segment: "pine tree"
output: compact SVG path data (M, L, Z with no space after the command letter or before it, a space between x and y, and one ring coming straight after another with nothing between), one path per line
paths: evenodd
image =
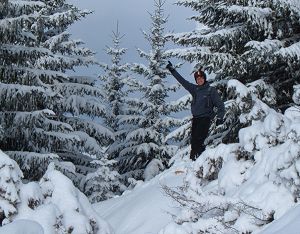
M111 47L107 46L106 51L107 55L111 56L111 65L103 63L100 63L100 65L104 71L104 74L100 75L101 82L103 93L103 100L106 105L106 112L104 118L105 125L114 133L114 142L110 146L108 150L109 158L116 158L118 155L123 141L125 136L123 131L122 131L118 122L121 116L125 114L126 106L125 98L128 96L128 91L125 90L125 86L127 82L134 82L127 74L129 67L129 63L122 63L122 57L126 54L127 49L121 47L121 41L124 36L120 34L119 27L117 23L117 30L113 33L112 40L113 44Z
M133 64L132 71L138 76L145 77L145 82L135 82L133 88L138 89L137 95L141 95L141 98L129 97L127 101L130 111L120 119L120 124L123 125L126 132L125 147L121 151L118 160L120 167L120 172L132 174L136 178L141 178L143 171L149 162L155 159L159 160L166 166L170 157L174 154L175 147L166 142L166 137L170 130L177 122L176 118L168 117L170 113L175 112L180 110L180 102L175 105L167 102L168 93L176 90L176 86L168 87L166 82L167 72L165 68L166 61L169 56L165 49L167 38L164 34L164 26L168 19L164 17L163 2L162 0L155 1L155 9L154 14L150 14L152 22L152 26L149 34L143 32L152 49L147 53L138 48L139 56L149 61L147 65L141 64Z
M122 142L124 138L124 133L120 128L118 123L119 117L124 114L125 106L125 98L127 94L124 90L124 86L126 82L130 81L130 78L126 76L129 66L128 64L122 64L122 56L126 53L126 49L120 47L122 37L117 24L117 30L113 34L113 47L107 47L106 52L111 58L111 65L103 63L98 64L105 72L99 76L101 82L97 82L97 86L101 95L101 102L105 107L100 117L104 127L98 132L103 134L104 136L99 137L100 142L104 143L104 139L109 140L103 145L106 149L104 155L91 162L91 164L94 170L89 172L80 184L81 189L87 194L91 202L96 202L108 199L116 195L120 195L125 189L120 174L115 169L116 160L112 160L118 156Z
M92 160L84 160L83 154L88 154L90 158L102 157L103 145L107 146L113 137L110 131L99 124L83 119L81 115L98 116L104 113L105 107L100 102L101 93L98 88L93 87L93 82L81 77L70 78L65 72L79 65L87 65L95 62L92 51L81 46L81 41L72 40L66 30L68 26L90 13L78 9L62 0L56 1L5 1L1 6L0 36L1 40L0 49L1 60L0 69L1 95L0 119L4 131L4 135L0 142L0 147L18 162L24 173L25 178L32 179L39 179L50 161L63 158L73 161L77 160L79 154L80 161L85 161L83 166Z
M221 1L223 0L211 1L204 0L198 1L189 1L181 0L176 3L192 9L198 14L190 18L198 23L199 27L191 32L175 34L172 37L173 41L188 48L175 50L172 54L190 62L195 62L195 70L200 67L204 67L208 73L216 73L216 79L221 81L215 84L222 91L224 99L231 99L230 94L226 93L227 88L224 80L228 80L234 78L245 84L262 79L267 85L271 85L276 94L275 103L273 100L268 104L277 109L283 110L292 104L293 85L299 83L299 59L297 59L300 38L299 37L299 4L294 1L238 1ZM228 114L224 129L234 129L234 119L238 119L239 113L234 111L232 106L227 106ZM224 142L234 142L237 138L238 130L232 130ZM238 129L244 126L238 123ZM269 95L266 90L265 95ZM270 98L273 98L272 92Z
M98 202L109 199L117 195L120 195L126 188L122 183L120 174L116 171L112 170L116 161L110 160L104 157L100 160L96 160L92 162L97 170L88 174L81 182L81 186L83 191L89 198L90 202L95 203L93 202Z

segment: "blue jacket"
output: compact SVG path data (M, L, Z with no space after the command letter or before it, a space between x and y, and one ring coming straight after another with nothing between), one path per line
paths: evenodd
M200 86L196 84L191 83L186 80L174 69L170 70L172 74L177 80L186 90L190 92L193 98L193 100L191 106L191 110L193 117L208 117L213 118L215 114L214 113L213 108L217 106L217 118L222 119L223 119L225 112L225 108L224 104L215 88L210 86L207 82L204 85Z

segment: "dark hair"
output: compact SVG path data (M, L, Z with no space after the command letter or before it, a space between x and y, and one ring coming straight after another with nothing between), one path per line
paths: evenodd
M194 73L194 77L195 81L197 81L197 77L200 76L202 76L204 79L206 83L206 75L204 71L200 70L199 70Z

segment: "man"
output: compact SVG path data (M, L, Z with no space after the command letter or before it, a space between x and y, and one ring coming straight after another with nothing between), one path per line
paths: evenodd
M193 98L191 106L191 111L193 116L192 123L191 146L190 159L195 160L205 149L204 142L208 135L211 122L214 116L213 108L217 106L217 125L222 124L225 111L224 104L215 88L210 86L209 85L206 80L206 75L203 71L199 70L194 73L196 84L192 84L186 80L176 71L171 62L168 61L168 63L166 67L177 80L186 90L190 92Z

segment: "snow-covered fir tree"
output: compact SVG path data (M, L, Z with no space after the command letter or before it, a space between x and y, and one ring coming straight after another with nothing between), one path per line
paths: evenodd
M120 174L116 171L111 169L115 167L116 161L112 160L108 160L105 156L99 160L95 160L91 163L95 164L96 171L87 174L87 175L81 182L81 186L83 191L89 198L92 203L97 202L109 199L117 195L126 190L126 186L122 182Z
M174 50L173 54L185 60L195 63L195 69L203 66L208 73L215 73L217 76L217 80L227 80L233 78L238 80L245 84L257 80L262 79L268 85L273 86L270 91L266 90L265 96L271 95L265 99L271 100L274 96L273 90L275 93L275 99L268 104L277 109L283 110L290 106L292 102L293 85L299 83L299 61L297 53L299 45L299 4L295 1L282 0L270 1L222 1L224 0L210 1L205 0L197 1L190 1L180 0L176 4L191 8L197 13L190 18L198 23L198 28L190 32L174 34L172 37L174 42L186 47L187 48ZM239 124L235 125L234 119L238 119L239 113L234 114L232 109L229 117L227 116L224 129L232 129L226 138L223 133L224 142L229 142L236 141L238 131L243 125ZM218 87L221 91L226 91L226 82L219 82ZM223 92L223 99L229 99L226 92Z
M123 129L121 130L118 123L120 116L124 114L125 106L125 102L124 100L127 95L126 91L124 91L124 85L130 79L126 74L129 68L128 64L122 64L122 56L126 53L126 49L120 47L122 36L119 31L118 24L116 32L113 32L113 47L107 47L106 52L111 58L111 65L103 63L99 63L105 73L99 76L99 77L102 82L99 83L100 89L102 93L101 102L106 106L102 121L105 126L111 132L113 143L106 147L105 156L92 162L96 170L87 174L87 175L81 183L81 188L89 197L92 202L95 202L108 199L116 195L120 195L126 188L121 181L121 175L115 170L116 166L116 161L114 159L118 156L120 149L125 137Z
M104 93L104 97L107 103L108 109L105 117L105 121L106 125L110 127L114 132L117 132L119 128L118 125L118 117L124 113L124 100L126 93L124 89L125 82L128 77L126 73L129 69L129 64L125 63L126 64L122 63L122 58L125 54L127 49L121 47L121 41L124 36L120 34L118 23L117 26L117 30L113 31L112 40L113 44L111 47L107 46L106 51L107 55L111 57L111 65L103 63L100 64L104 71L106 73L99 76L103 83L102 88Z
M55 1L5 1L1 3L1 12L0 33L1 43L0 47L1 61L0 67L1 71L0 81L1 85L0 94L1 98L0 117L4 133L0 143L0 147L18 162L27 179L39 179L50 161L61 159L81 164L81 168L86 174L86 167L92 158L102 157L103 147L113 140L112 132L99 124L81 116L85 115L94 117L104 114L105 106L101 104L99 100L102 94L99 89L93 86L93 81L82 77L69 77L65 72L79 65L87 65L95 62L92 51L81 46L83 42L76 40L72 40L66 30L74 22L86 16L89 12L80 10L62 0Z
M87 174L89 170L91 159L98 159L102 157L104 151L103 147L107 147L112 142L114 137L112 132L104 126L98 118L106 115L106 107L101 101L104 97L101 89L95 85L96 79L82 76L76 76L57 82L52 86L55 92L59 93L63 97L56 107L59 119L64 122L68 123L79 137L81 142L79 146L79 152L69 151L65 151L59 154L64 160L69 160L76 164L77 173ZM50 5L47 13L55 16L64 26L55 29L55 33L42 45L49 49L57 57L53 61L47 57L42 59L42 67L49 66L53 69L65 72L79 65L88 65L96 62L91 51L87 48L81 47L83 41L70 39L70 34L66 32L67 27L76 21L80 19L90 12L86 11L82 11L64 1L58 1L47 5Z
M164 26L167 21L163 8L164 2L160 0L155 1L155 9L154 14L150 14L152 22L150 33L144 32L145 37L149 43L151 49L148 53L138 49L140 57L146 60L149 64L133 64L132 71L138 76L143 77L145 82L134 82L131 87L140 91L135 93L135 97L132 96L127 99L130 111L121 117L120 124L123 125L126 132L126 137L124 147L121 151L117 159L119 163L121 173L128 173L137 178L141 178L144 168L153 160L160 160L163 165L167 166L170 158L175 151L175 147L166 142L166 137L169 132L171 127L176 125L178 120L169 116L171 112L179 111L182 105L179 101L174 105L168 102L169 92L177 90L178 86L168 86L166 81L167 75L166 64L166 60L169 56L166 52L166 46L167 38L164 34Z
M113 32L112 38L113 46L107 46L106 51L107 55L111 57L111 64L101 63L99 64L103 70L105 72L98 77L102 80L101 85L103 92L103 99L102 99L106 106L106 113L104 117L104 122L107 127L113 132L114 136L114 141L109 147L107 151L109 158L117 158L123 143L126 136L124 130L121 129L119 122L120 117L125 114L125 112L127 109L126 102L126 98L128 95L128 87L125 87L126 83L130 82L131 85L134 84L135 80L129 77L128 73L130 66L128 63L123 63L122 59L128 49L121 47L121 43L122 39L125 35L121 35L118 24L117 25L117 30Z

